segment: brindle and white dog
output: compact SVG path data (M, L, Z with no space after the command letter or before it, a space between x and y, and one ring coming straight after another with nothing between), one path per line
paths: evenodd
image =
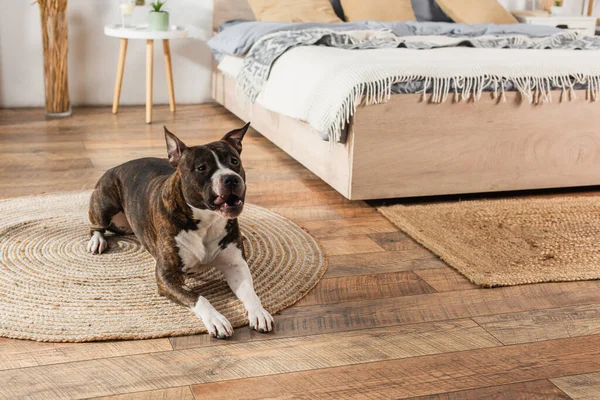
M273 318L263 307L254 289L251 275L245 259L237 218L243 210L246 190L245 174L240 157L243 138L249 127L245 126L227 133L221 140L201 146L188 147L165 127L168 160L156 158L142 158L125 163L109 170L101 177L91 197L89 213L91 224L91 238L87 248L91 253L100 254L108 247L103 235L107 230L119 234L135 234L156 261L156 277L159 293L178 303L191 308L202 320L211 335L220 338L229 338L234 332L229 321L214 308L205 297L194 295L183 287L185 274L214 266L222 272L230 287L246 308L251 327L263 333L273 330Z

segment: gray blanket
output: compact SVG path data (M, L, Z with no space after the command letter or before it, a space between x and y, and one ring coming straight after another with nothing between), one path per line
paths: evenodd
M472 25L438 22L388 22L364 21L341 23L292 23L233 20L226 22L220 26L219 33L209 40L208 44L217 62L220 62L224 55L229 55L239 57L245 56L253 45L262 37L272 33L284 31L297 31L315 28L325 28L340 32L353 30L386 29L401 37L406 36L436 35L474 37L486 35L511 35L518 34L530 37L546 37L561 31L558 28L525 24L514 24L502 25L490 24ZM396 83L392 89L393 93L408 94L421 92L424 88L424 81ZM514 85L508 81L504 90L509 91L514 90ZM576 84L577 89L585 88L585 85Z
M207 43L218 63L224 55L239 56L245 56L251 47L262 37L272 33L284 31L297 31L309 29L320 28L341 32L355 30L388 30L401 37L409 36L436 35L474 37L486 35L524 35L530 37L543 37L551 35L560 31L560 29L546 26L523 24L496 25L494 24L468 25L452 23L428 22L389 22L363 21L340 23L298 23L264 22L233 20L222 24L217 35L213 36Z

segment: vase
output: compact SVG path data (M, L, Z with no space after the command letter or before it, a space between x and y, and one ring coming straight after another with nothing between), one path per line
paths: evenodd
M148 21L149 29L155 31L167 31L169 27L169 15L167 12L159 11L161 12L151 11L148 16Z
M565 11L565 8L562 6L552 6L551 11L551 15L556 16L560 16L564 15Z
M46 112L48 116L56 117L67 116L71 115L71 106L69 97L68 80L68 28L66 12L67 0L61 0L57 1L39 1L40 9L43 51L45 102Z

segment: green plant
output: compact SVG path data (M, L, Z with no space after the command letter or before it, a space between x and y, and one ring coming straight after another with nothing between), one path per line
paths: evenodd
M555 0L554 3L555 6L557 7L561 7L562 5L562 0Z
M166 12L162 10L162 8L165 3L165 1L156 0L156 1L150 3L150 7L151 7L153 12Z

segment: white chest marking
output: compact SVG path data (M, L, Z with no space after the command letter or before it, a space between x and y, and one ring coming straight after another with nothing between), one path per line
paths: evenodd
M194 219L200 220L197 230L183 230L175 237L175 241L179 249L179 254L183 263L183 271L188 272L204 268L209 266L210 264L222 250L219 244L226 235L226 227L228 219L213 211L197 209L191 206L194 215Z

